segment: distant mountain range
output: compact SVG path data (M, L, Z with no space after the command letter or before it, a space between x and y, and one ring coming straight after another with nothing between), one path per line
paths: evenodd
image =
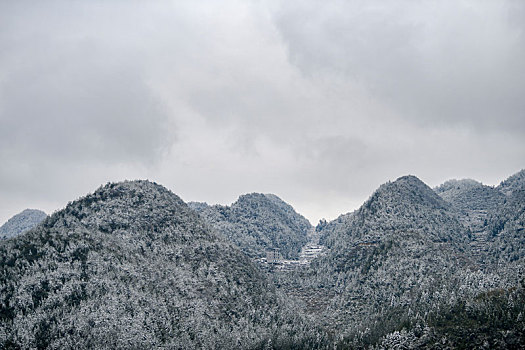
M35 227L47 217L46 213L42 211L33 209L25 209L25 210L14 216L8 220L5 224L0 227L0 239L6 239L14 237L27 231Z
M380 186L361 207L330 222L323 221L314 229L306 219L275 195L254 193L240 196L231 206L186 203L162 186L144 180L108 184L55 213L25 233L0 242L0 348L125 348L354 349L521 349L525 347L525 174L523 170L494 187L484 185L474 180L450 180L432 190L415 176L404 176ZM285 258L293 260L314 235L325 252L309 263L264 269L260 259L268 248L279 248Z

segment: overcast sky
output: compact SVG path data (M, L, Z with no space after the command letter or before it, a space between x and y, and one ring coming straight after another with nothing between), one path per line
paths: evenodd
M312 1L306 0L258 1L90 1L0 1L0 224L25 208L38 208L50 213L109 181L144 178L158 182L188 201L228 204L247 192L275 193L316 224L320 217L331 219L357 208L380 184L406 174L414 174L433 187L451 178L473 178L493 185L525 167L525 1Z

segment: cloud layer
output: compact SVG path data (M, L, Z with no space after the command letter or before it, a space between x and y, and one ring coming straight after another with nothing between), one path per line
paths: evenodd
M381 183L410 172L433 186L451 177L472 177L493 184L524 167L525 151L525 27L525 7L521 1L399 2L325 1L229 1L220 2L200 1L183 2L99 1L2 2L0 11L0 222L29 206L51 211L109 181L147 177L162 183L187 200L228 203L244 192L275 192L314 222L321 217L332 218L357 207Z

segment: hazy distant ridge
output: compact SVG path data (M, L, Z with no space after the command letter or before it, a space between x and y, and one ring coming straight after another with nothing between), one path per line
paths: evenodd
M42 222L48 215L44 212L39 210L31 209L25 209L25 210L9 219L5 224L0 227L0 239L6 239L14 237L27 231L33 228Z

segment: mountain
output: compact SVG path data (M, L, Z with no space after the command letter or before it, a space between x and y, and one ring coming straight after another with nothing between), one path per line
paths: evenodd
M283 256L288 259L297 259L302 247L307 243L307 233L311 228L311 224L303 216L299 214L288 204L275 195L267 194L251 193L239 197L237 201L230 206L215 205L211 206L201 203L192 203L191 205L210 226L236 245L251 258L264 257L266 249L273 248L278 248Z
M400 232L417 232L434 242L447 242L456 245L467 241L467 234L451 210L451 206L447 203L425 184L415 176L404 176L393 182L389 182L379 187L357 212L344 216L339 220L345 223L345 229L332 231L326 229L322 239L328 247L339 244L373 243Z
M510 195L517 190L525 188L525 169L522 169L522 170L511 176L507 179L503 181L498 185L497 189L503 193L508 196Z
M47 217L46 213L42 211L33 209L25 209L25 210L14 216L8 220L5 224L0 227L0 240L5 239L11 238L23 233L35 227Z
M147 181L132 181L106 185L55 213L38 226L25 234L0 243L0 348L172 348L177 349L210 348L315 348L322 337L297 314L293 302L280 295L245 255L216 234L177 196L161 186Z
M488 218L487 233L489 244L489 255L496 264L500 264L517 263L521 265L525 262L525 170L522 170L501 183L497 189L506 195L503 202L493 214Z
M186 203L162 186L146 181L130 181L105 185L91 194L71 203L22 235L0 242L0 348L181 348L297 349L310 348L424 349L467 348L522 349L525 345L525 179L521 171L493 188L472 180L451 180L433 190L415 176L404 176L380 186L359 209L328 222L322 220L310 236L327 248L308 264L290 264L276 269L260 269L251 259L264 255L265 248L278 247L288 257L293 257L305 243L310 224L277 196L254 193L242 196L231 206L211 206L205 203ZM473 242L484 248L481 255L477 249Z
M461 180L450 180L434 189L444 200L452 204L458 209L464 212L483 211L492 211L502 204L505 196L500 190L493 187L484 185L472 179L465 179Z
M488 290L506 284L494 273L481 273L470 258L469 231L459 220L455 209L415 176L405 176L381 186L372 195L357 211L339 218L334 224L328 223L321 228L322 240L329 250L326 254L313 261L308 268L276 276L277 284L291 295L295 295L304 301L305 307L322 326L339 335L341 347L358 348L374 344L388 334L404 327L409 328L416 324L428 322L429 315L462 297L469 298L484 290Z
M472 236L471 244L474 255L478 256L478 261L483 264L490 270L501 263L505 265L514 262L524 260L525 253L525 170L521 170L500 183L497 187L486 186L474 180L450 180L434 189L439 195L456 209L463 224L471 230Z
M494 187L485 185L472 179L464 179L462 180L450 180L435 188L436 193L456 209L461 222L470 230L471 234L470 244L473 258L480 264L485 265L489 260L489 245L487 241L487 231L489 218L495 214L503 204L505 200L505 195L498 189Z

